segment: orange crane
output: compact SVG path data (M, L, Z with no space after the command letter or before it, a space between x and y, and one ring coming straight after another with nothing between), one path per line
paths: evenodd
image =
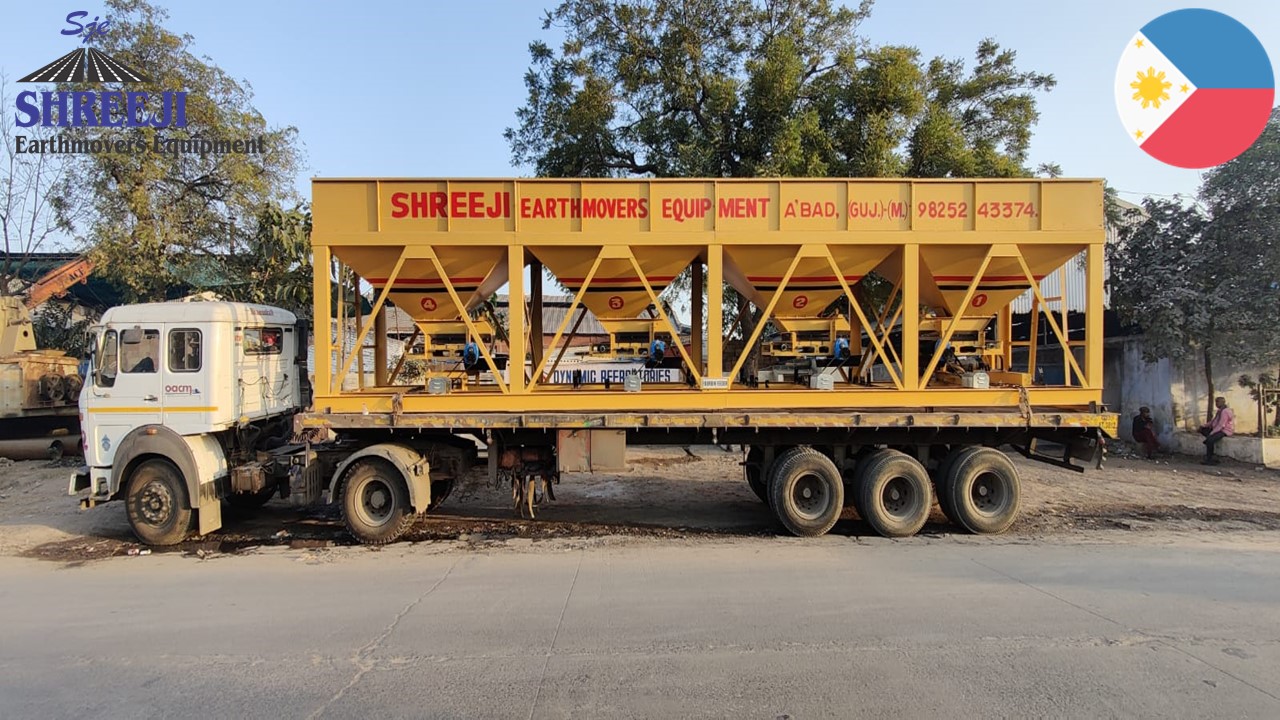
M86 281L95 266L87 257L81 256L54 269L35 282L28 290L28 296L25 302L27 309L33 309L53 298L63 296L72 285Z

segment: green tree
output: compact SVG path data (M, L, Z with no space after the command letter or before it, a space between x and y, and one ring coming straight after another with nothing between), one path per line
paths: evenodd
M106 0L110 29L92 42L107 55L147 76L147 82L118 86L129 91L187 91L186 128L81 128L80 137L137 143L152 148L155 140L246 140L262 138L262 154L216 154L145 152L110 152L81 155L80 179L95 201L89 234L98 271L121 286L128 300L163 300L173 287L203 290L207 284L221 285L228 268L222 265L236 245L251 242L264 207L290 207L297 201L291 184L300 158L295 128L271 127L253 105L251 90L208 59L193 53L193 37L166 29L167 13L143 0ZM103 90L98 84L60 88L74 90Z
M1257 141L1238 157L1205 173L1199 196L1210 217L1206 233L1216 251L1215 261L1223 277L1222 293L1232 293L1240 309L1232 315L1232 353L1238 360L1260 364L1274 365L1280 362L1280 243L1276 240L1280 229L1280 112L1274 110Z
M261 207L257 215L253 231L226 256L219 258L229 277L236 278L237 282L227 286L224 292L230 299L274 305L288 309L302 316L310 317L312 309L311 302L313 290L310 239L312 220L309 208L303 204L286 211L273 203Z
M1035 93L1053 88L1053 76L1017 70L1014 53L987 39L979 43L974 67L968 71L963 61L938 58L924 64L917 48L873 45L857 31L872 10L870 0L851 8L826 0L564 0L545 15L544 29L562 28L565 39L557 50L541 41L530 44L532 63L525 76L527 100L516 112L516 124L505 131L515 165L531 166L539 176L598 177L641 175L666 177L857 176L1030 176L1025 164L1032 125L1036 122ZM726 287L726 323L749 304ZM749 336L761 316L760 307L744 314L739 332ZM678 292L689 286L687 273L672 284Z
M531 43L532 64L525 77L528 96L506 134L516 165L531 165L538 175L587 177L627 175L737 177L766 176L1027 176L1026 153L1036 116L1035 93L1054 87L1053 76L1017 70L1015 53L988 39L979 43L974 67L967 71L964 61L936 58L923 64L916 48L872 45L857 32L872 8L869 0L852 9L825 0L565 0L545 15L544 28L561 27L566 37L558 51L542 42Z

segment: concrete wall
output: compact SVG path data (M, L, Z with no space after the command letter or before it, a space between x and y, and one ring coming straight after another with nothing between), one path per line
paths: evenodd
M1199 356L1176 363L1163 359L1151 364L1142 359L1142 339L1134 337L1108 339L1104 359L1104 401L1109 408L1121 414L1120 432L1122 439L1131 440L1130 427L1132 416L1144 405L1150 407L1156 422L1157 434L1165 445L1178 447L1174 434L1178 430L1194 432L1205 422L1208 396L1202 360ZM1258 375L1259 369L1242 367L1223 359L1215 359L1214 385L1216 394L1224 396L1236 415L1236 431L1237 435L1256 434L1258 430L1257 404L1250 396L1248 390L1239 386L1238 379L1241 374Z

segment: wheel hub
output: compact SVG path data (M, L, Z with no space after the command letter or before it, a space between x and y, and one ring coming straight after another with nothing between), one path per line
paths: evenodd
M378 526L386 523L391 517L393 508L392 491L386 481L379 478L374 478L367 481L360 493L362 513L366 522L371 525Z
M820 478L813 475L805 475L797 479L792 491L793 501L800 515L812 519L821 516L826 509L829 502L825 487Z
M980 511L986 513L996 513L1002 510L1006 502L1006 496L1003 486L996 477L985 474L975 479L971 494L974 505Z
M908 480L900 477L894 477L886 483L882 496L882 500L885 510L895 516L902 516L910 513L915 505L914 494Z
M148 524L155 525L164 525L168 520L172 511L172 500L166 487L161 482L153 481L145 486L139 500L139 507L141 514Z

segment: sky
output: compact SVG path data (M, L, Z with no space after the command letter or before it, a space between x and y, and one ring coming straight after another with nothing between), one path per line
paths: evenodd
M552 0L471 0L467 2L221 0L217 2L158 2L170 11L169 29L194 36L194 50L253 87L256 105L271 125L298 127L306 158L297 180L299 195L310 197L309 177L498 177L531 175L531 168L513 166L503 132L525 100L523 75L529 65L527 47L532 40L557 41L556 31L542 31L541 16ZM1202 173L1167 166L1146 155L1126 134L1116 110L1113 89L1117 62L1129 39L1147 22L1166 12L1192 5L1226 12L1250 28L1266 48L1274 68L1280 56L1280 3L1260 0L1208 0L1199 3L1084 0L1074 2L902 0L879 0L860 33L874 44L910 44L927 56L971 59L978 42L986 36L1017 52L1018 68L1054 74L1058 87L1039 97L1040 121L1034 130L1029 165L1056 161L1069 177L1104 177L1131 202L1148 195L1194 195ZM69 11L86 9L91 17L104 14L101 3L72 0L61 2L0 2L0 68L8 75L10 96L18 89L13 81L72 49L59 32ZM3 107L3 122L13 122L13 107Z

